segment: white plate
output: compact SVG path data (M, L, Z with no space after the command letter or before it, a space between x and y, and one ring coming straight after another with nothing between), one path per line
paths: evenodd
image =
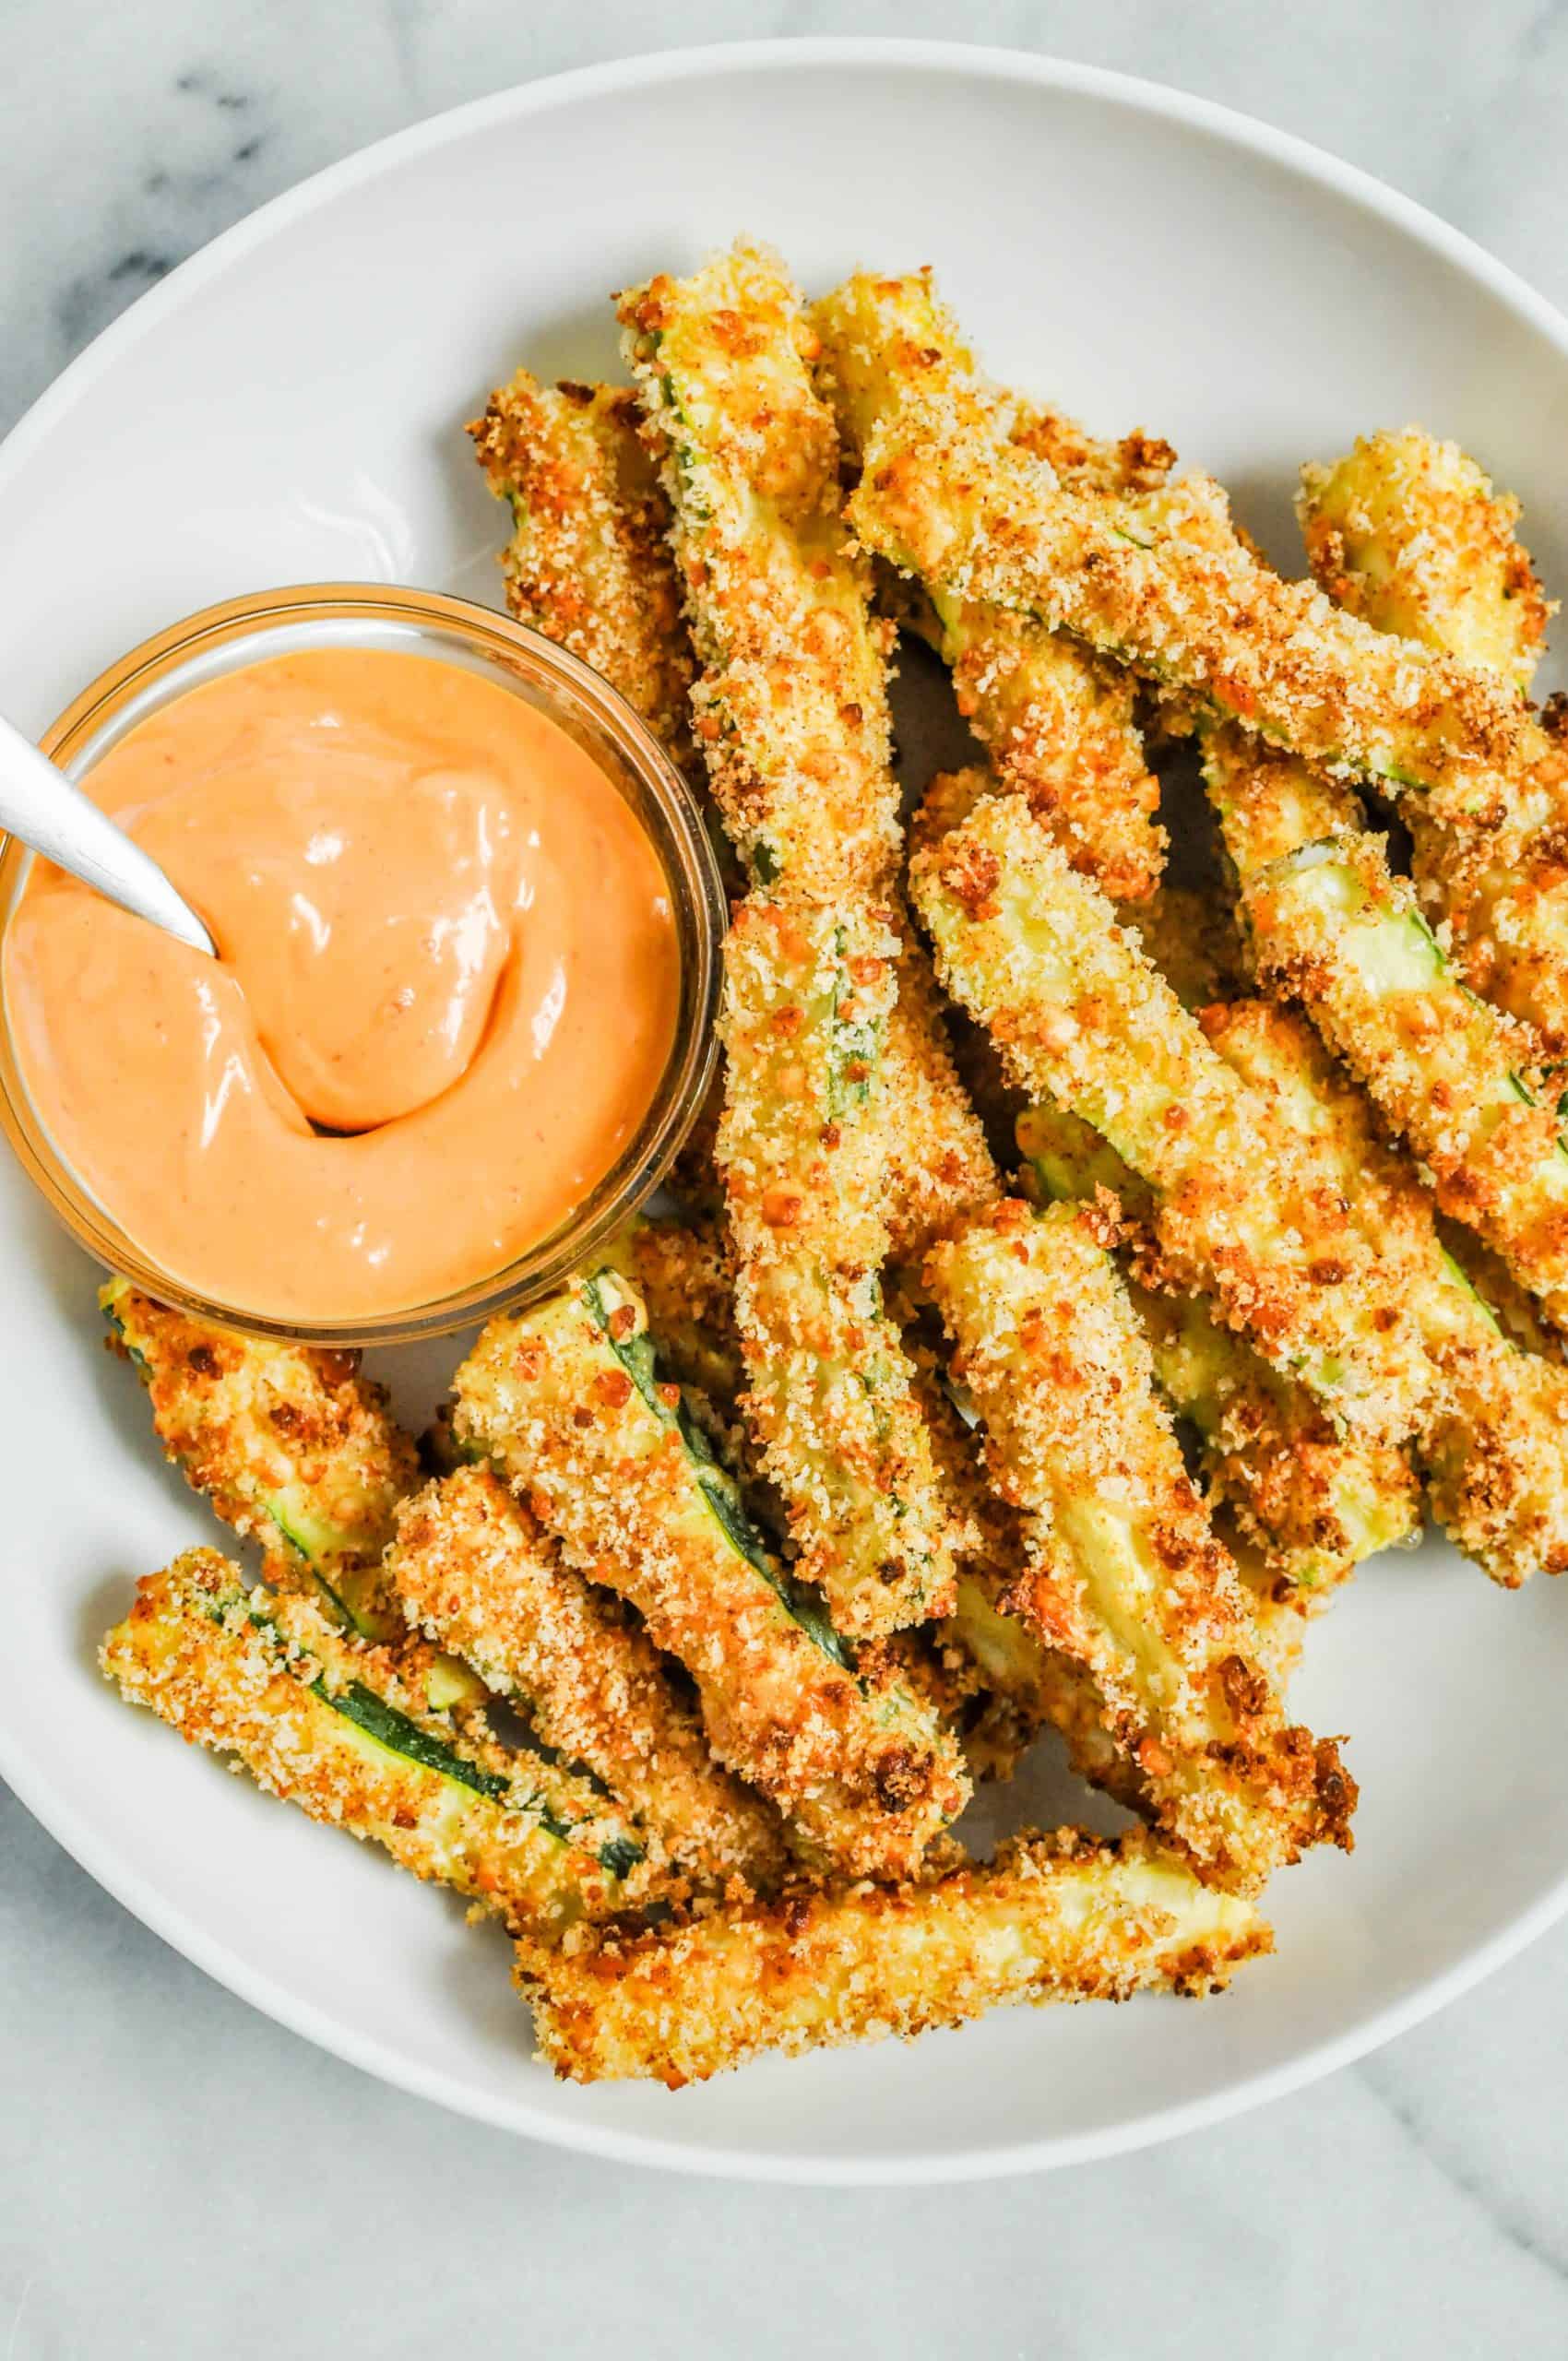
M1400 197L1284 136L1177 94L1020 54L863 42L725 49L599 68L485 101L380 145L264 209L148 294L64 375L0 452L0 709L40 728L89 674L147 632L213 599L287 580L370 575L494 597L498 512L483 492L459 427L515 362L588 375L615 362L607 291L749 230L778 242L814 289L855 265L934 263L988 362L1111 430L1146 423L1232 486L1244 518L1294 568L1288 502L1298 461L1412 416L1462 440L1521 493L1549 587L1568 585L1568 516L1554 477L1568 438L1568 326L1495 264ZM1568 1786L1559 1730L1568 1667L1568 1603L1542 1582L1508 1597L1439 1546L1377 1565L1314 1636L1298 1703L1319 1730L1346 1732L1363 1796L1355 1858L1313 1858L1270 1896L1280 1949L1218 2003L1006 2013L953 2036L756 2069L691 2092L559 2086L535 2063L501 1941L374 1857L275 1806L117 1703L93 1671L93 1647L137 1574L210 1531L204 1512L156 1459L137 1385L100 1353L91 1272L7 1167L0 1175L7 1311L0 1421L7 1440L6 1655L0 1770L100 1881L196 1962L287 2024L391 2081L499 2125L620 2158L780 2179L912 2180L978 2176L1101 2155L1218 2118L1364 2052L1487 1971L1568 1905ZM440 1355L399 1372L418 1417L441 1385Z

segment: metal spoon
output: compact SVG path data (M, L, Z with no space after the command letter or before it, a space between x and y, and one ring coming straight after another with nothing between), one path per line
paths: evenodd
M202 920L178 893L159 864L103 813L73 780L11 724L0 717L0 828L132 913L150 921L190 947L216 958L217 946Z

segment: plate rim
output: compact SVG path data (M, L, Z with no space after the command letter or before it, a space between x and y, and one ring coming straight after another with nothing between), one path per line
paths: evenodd
M637 53L544 76L446 108L363 146L282 191L216 236L130 304L42 389L0 443L0 493L26 469L34 446L121 355L279 229L409 158L458 141L491 122L556 111L586 100L775 64L895 65L982 80L1004 79L1103 100L1188 127L1292 171L1407 234L1483 286L1568 357L1568 317L1513 269L1414 198L1308 140L1218 101L1120 71L1004 45L851 34L718 42ZM815 2187L946 2186L1061 2168L1144 2149L1222 2122L1313 2083L1425 2021L1513 1959L1568 1913L1568 1863L1537 1901L1444 1972L1291 2058L1202 2097L1154 2108L1093 2132L1060 2133L960 2153L859 2159L741 2147L714 2155L651 2133L541 2116L524 2096L487 2099L438 2070L425 2068L289 1992L224 1942L207 1937L177 1904L113 1857L113 1846L51 1787L47 1772L12 1744L0 1719L0 1772L25 1809L122 1906L208 1976L290 2031L388 2084L468 2118L555 2148L697 2177Z

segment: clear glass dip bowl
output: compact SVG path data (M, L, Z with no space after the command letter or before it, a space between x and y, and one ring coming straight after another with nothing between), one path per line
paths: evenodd
M207 1299L150 1259L64 1161L33 1108L18 1067L8 1010L0 1010L0 1121L14 1151L58 1217L93 1257L153 1297L194 1315L269 1336L333 1347L401 1342L447 1333L549 1293L595 1252L659 1184L703 1102L718 1055L714 1035L726 906L713 850L691 789L634 709L593 670L544 637L487 609L445 595L383 586L318 584L255 594L207 609L134 647L82 691L40 742L54 761L78 778L140 721L186 691L258 659L325 645L382 647L439 658L478 672L543 711L596 758L642 824L667 877L681 960L675 1038L654 1099L624 1153L564 1222L512 1262L449 1294L376 1317L303 1328L244 1307ZM33 856L23 845L0 836L0 931L8 924Z

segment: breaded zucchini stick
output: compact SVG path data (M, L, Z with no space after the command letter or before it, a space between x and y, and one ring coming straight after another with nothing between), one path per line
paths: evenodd
M612 1595L590 1585L566 1563L531 1513L488 1467L467 1466L430 1485L399 1508L386 1576L411 1625L474 1667L490 1690L517 1705L546 1747L593 1774L633 1815L660 1834L671 1858L710 1884L738 1877L755 1887L778 1883L785 1864L781 1829L766 1804L712 1762L698 1717L675 1690L657 1650Z
M920 1396L944 1485L968 1537L958 1555L953 1615L925 1631L953 1692L945 1709L952 1719L955 1701L967 1759L983 1776L1010 1775L1017 1757L1039 1730L1051 1725L1065 1733L1075 1765L1086 1777L1120 1792L1115 1752L1102 1724L1102 1703L1079 1665L1046 1644L1008 1603L1027 1568L1024 1534L1018 1513L989 1481L967 1398L952 1379L934 1307L906 1329L919 1375Z
M897 1331L881 1311L878 1275L889 1245L883 1207L892 1131L883 1062L900 949L887 904L901 836L885 688L888 634L870 612L868 566L852 549L838 514L837 433L810 379L814 337L778 257L744 243L681 283L661 278L621 300L630 358L668 453L675 544L703 672L695 706L717 801L748 872L778 897L743 904L726 948L726 1103L717 1145L736 1263L736 1313L751 1385L745 1406L763 1444L764 1470L787 1501L805 1576L823 1586L842 1629L870 1637L947 1609L953 1583L947 1521Z
M734 1327L732 1281L724 1242L714 1227L639 1214L627 1222L600 1252L600 1260L632 1282L644 1300L663 1365L677 1382L698 1389L724 1410L731 1409L745 1380L739 1339Z
M719 810L752 879L823 901L888 891L899 846L897 789L892 775L885 675L893 629L871 611L869 562L855 550L839 516L838 440L831 412L815 393L809 370L818 341L780 261L765 248L743 243L682 282L661 276L619 298L619 313L647 416L665 445L675 552L702 673L694 695L695 724Z
M554 1941L575 1922L634 1906L655 1891L645 1836L583 1781L538 1759L511 1753L492 1738L470 1711L459 1733L426 1705L425 1647L372 1648L343 1636L307 1598L248 1591L238 1570L212 1549L193 1549L138 1584L129 1617L105 1637L100 1664L129 1701L148 1706L189 1741L232 1757L264 1790L385 1849L402 1867L472 1898L536 1939Z
M1334 463L1303 466L1297 504L1312 573L1336 605L1381 630L1503 675L1523 692L1530 686L1550 612L1528 554L1516 537L1521 505L1514 496L1495 492L1488 477L1458 445L1409 427L1358 439L1351 451Z
M950 1527L898 1331L882 1305L879 1274L889 1242L883 1208L888 1082L883 1052L897 982L897 938L876 912L752 898L737 912L728 943L721 1029L728 1058L727 1100L719 1142L736 1266L735 1310L751 1385L744 1406L762 1445L762 1466L788 1503L803 1577L821 1585L841 1630L869 1637L950 1610L954 1583Z
M989 1866L963 1865L933 1882L891 1890L866 1886L811 1891L644 1932L616 1932L567 1952L518 1948L518 1985L533 2008L540 2048L560 2077L581 2082L639 2077L677 2088L769 2053L789 2054L957 2025L995 2006L1127 1997L1150 1988L1198 1996L1221 1989L1241 1963L1272 1949L1272 1936L1250 1904L1197 1883L1186 1868L1137 1833L1101 1842L1067 1830L1011 1839Z
M981 1121L959 1079L930 960L906 923L897 964L897 998L888 1018L884 1050L888 1161L886 1216L890 1257L897 1265L917 1266L938 1234L995 1196L999 1180Z
M696 665L682 619L678 579L667 540L671 517L655 463L639 441L640 405L631 389L565 382L547 389L525 369L492 395L485 410L468 429L493 492L511 506L515 533L503 556L508 608L516 618L564 647L604 676L630 703L679 763L694 763L689 698Z
M1559 848L1568 818L1568 756L1534 720L1512 686L1482 669L1375 632L1362 619L1335 610L1313 584L1282 581L1231 532L1196 532L1162 492L1126 501L1070 489L1006 438L949 317L932 301L942 329L917 351L900 345L885 353L861 479L848 510L862 542L946 597L990 600L1078 636L1229 718L1335 772L1374 779L1455 836L1443 861L1447 910L1476 950L1489 991L1514 1012L1538 1023L1554 1053L1568 1041L1568 879Z
M1243 1580L1256 1568L1265 1578L1268 1603L1315 1612L1360 1563L1382 1549L1417 1537L1421 1523L1420 1489L1405 1450L1339 1434L1305 1390L1270 1367L1239 1336L1220 1324L1203 1298L1150 1288L1123 1269L1124 1282L1149 1344L1158 1382L1169 1401L1198 1430L1210 1506L1228 1509L1250 1548ZM1018 1145L1046 1197L1083 1202L1108 1188L1134 1225L1151 1210L1146 1192L1100 1137L1071 1114L1039 1104L1018 1120Z
M675 1386L659 1380L642 1301L629 1283L603 1269L570 1293L517 1317L493 1320L456 1377L457 1440L487 1455L559 1537L569 1564L626 1597L643 1617L651 1641L684 1664L696 1682L708 1741L718 1760L761 1789L791 1819L805 1856L851 1875L912 1875L928 1843L968 1800L954 1741L893 1684L860 1679L854 1656L814 1596L794 1584L749 1521L733 1480L717 1463Z
M415 1446L388 1416L385 1390L358 1376L358 1353L316 1350L253 1337L162 1307L118 1277L100 1290L113 1345L135 1365L147 1388L156 1432L167 1456L235 1532L260 1544L267 1580L282 1588L319 1591L340 1619L374 1640L400 1636L403 1619L385 1593L379 1566L398 1503L419 1482Z
M1011 1199L931 1253L926 1277L956 1347L953 1372L970 1391L985 1429L990 1473L1023 1517L1028 1570L1011 1601L1047 1643L1071 1655L1094 1679L1118 1750L1139 1769L1156 1823L1213 1880L1255 1892L1276 1868L1322 1840L1346 1843L1355 1792L1333 1745L1286 1723L1271 1684L1256 1660L1248 1602L1186 1474L1169 1415L1156 1397L1149 1350L1104 1247L1104 1222L1095 1209L1063 1204L1039 1214Z
M1518 539L1519 502L1494 490L1481 469L1455 445L1412 428L1365 438L1332 467L1306 467L1298 503L1312 570L1335 602L1376 627L1500 675L1521 692L1529 688L1554 603L1544 600L1529 555ZM1413 873L1423 908L1436 925L1452 915L1463 919L1447 946L1472 985L1525 1014L1543 1019L1542 1006L1532 1006L1533 980L1562 935L1536 904L1554 891L1562 854L1550 844L1544 862L1515 862L1506 844L1479 848L1426 821L1419 806L1408 799L1403 814L1412 836ZM1566 1045L1548 979L1540 995L1553 1056L1561 1057Z
M1073 489L1009 439L953 322L926 282L924 343L890 345L868 385L863 469L849 515L866 546L947 594L986 598L1080 637L1316 762L1423 794L1423 808L1452 825L1480 826L1503 816L1503 803L1529 797L1528 764L1537 748L1523 705L1485 672L1379 635L1356 617L1334 610L1313 585L1273 575L1237 538L1161 529L1159 504Z
M1439 1241L1431 1201L1409 1167L1377 1138L1364 1097L1333 1062L1305 1018L1257 1001L1206 1012L1206 1026L1218 1050L1337 1177L1356 1221L1387 1278L1406 1301L1439 1381L1414 1437L1438 1520L1458 1546L1501 1584L1515 1587L1534 1571L1568 1572L1568 1370L1516 1347Z
M914 604L908 616L952 670L958 706L987 748L1004 786L1026 796L1060 839L1070 859L1116 900L1142 900L1154 889L1163 865L1167 838L1158 821L1158 786L1146 762L1134 716L1134 686L1125 672L1107 668L1077 643L1006 609L953 595L939 586ZM937 304L925 279L880 279L862 272L814 306L812 318L823 349L818 378L834 407L844 443L858 458L878 419L889 349L923 347ZM1083 448L1082 469L1103 481L1107 457L1065 420L1028 420L1029 447L1053 451L1063 467L1077 445Z
M1362 1082L1390 1127L1432 1173L1443 1210L1475 1228L1559 1323L1568 1323L1568 1155L1538 1036L1470 991L1420 911L1414 886L1391 872L1385 838L1365 830L1352 797L1332 782L1319 782L1299 763L1228 729L1205 732L1205 776L1241 888L1241 905L1261 979L1273 991L1301 1002L1326 1039Z
M1158 1245L1178 1284L1213 1296L1227 1324L1247 1334L1265 1358L1370 1439L1399 1442L1415 1428L1432 1374L1398 1300L1383 1283L1372 1256L1347 1219L1338 1192L1214 1053L1198 1026L1088 883L1076 874L1017 797L983 798L959 828L913 859L910 892L934 940L938 968L952 993L992 1031L1014 1080L1035 1098L1051 1098L1093 1125L1155 1192Z

